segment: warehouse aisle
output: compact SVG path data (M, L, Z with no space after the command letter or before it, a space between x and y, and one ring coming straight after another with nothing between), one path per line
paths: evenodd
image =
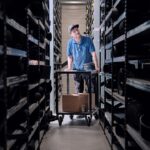
M52 123L50 129L46 134L41 145L41 150L84 150L110 150L110 146L109 146L105 136L97 121L94 120L91 126L92 127L87 127L86 123L84 119L77 120L76 118L72 121L66 116L64 121L62 127L59 127L57 121Z

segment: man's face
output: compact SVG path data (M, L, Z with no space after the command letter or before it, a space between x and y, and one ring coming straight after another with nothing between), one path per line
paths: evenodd
M71 37L76 38L74 39L79 38L80 38L80 32L78 28L74 28L71 32L70 35L71 33Z

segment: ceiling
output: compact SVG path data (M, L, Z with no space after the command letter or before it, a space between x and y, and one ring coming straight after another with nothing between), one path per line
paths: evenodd
M71 4L76 5L85 5L88 0L61 0L61 3L64 4L68 4L71 5L69 4L73 5Z

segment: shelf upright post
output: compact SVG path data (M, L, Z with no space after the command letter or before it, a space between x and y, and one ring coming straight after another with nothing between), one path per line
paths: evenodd
M104 90L104 119L105 117L106 107L106 94L105 89ZM106 55L106 38L104 35L104 61L105 63ZM104 83L105 87L103 88L107 87L106 86L106 76L104 72ZM106 120L105 118L104 120L104 132L106 135L105 131L106 125ZM106 0L105 2L105 9L104 7L105 10L104 11L106 17ZM104 23L104 34L106 30L105 22ZM105 64L104 63L104 65L105 65Z
M4 84L3 82L4 88L4 96L3 94L4 100L3 99L4 103L3 101L4 105L4 112L5 110L4 114L5 113L4 117L5 117L4 119L3 130L4 128L3 133L4 136L3 143L4 150L8 149L7 148L7 100L8 102L7 97L7 32L6 17L6 10L5 6L6 8L6 4L3 0L3 15L2 13L3 21L3 61L4 65L3 76Z
M40 19L38 18L37 17L38 21L38 60L39 72L41 72L40 67ZM38 141L40 141L40 106L38 108L38 127L39 125L38 130ZM40 105L40 101L39 99L38 101L38 105ZM39 83L40 85L40 81L39 79ZM42 61L43 61L43 60L42 59ZM40 78L41 80L41 77Z
M29 50L30 52L29 43L29 38L28 40L29 36L29 16L27 12L27 8L26 11L26 27L27 33L26 31L27 46L26 44L27 50L27 74L28 78L27 82L28 86L27 97L27 110L28 114L27 119L27 129L28 133L27 137L29 137L30 134L29 133L30 128L29 119L30 119L29 116L29 83L30 85L29 80ZM29 146L29 138L27 138L27 150Z
M114 42L113 44L114 35L113 20L111 17L111 23L112 31L111 35L112 33L111 40L112 47L111 50L112 54L111 59L112 63L111 61L111 70L112 74L111 85L111 98L112 102L111 109L111 119L112 117L111 124L111 149L113 149L114 138L113 133L114 119L114 98L113 97L114 87L113 83L114 79L114 72L115 74L114 69L114 47L113 46ZM113 6L113 0L112 1L112 8Z
M125 100L125 131L124 129L125 133L125 149L128 149L128 145L127 130L127 110L128 104L127 89L127 83L126 85L127 81L127 68L128 70L127 66L128 62L128 58L127 43L127 14L128 16L127 7L127 1L129 0L125 0L125 5L124 3L125 11L125 15L126 13L125 18L125 23L124 28L125 38L124 45L125 59L125 67L124 65L125 69L124 73L126 74L124 74L125 82L124 81L125 85L124 83L125 88L124 86Z

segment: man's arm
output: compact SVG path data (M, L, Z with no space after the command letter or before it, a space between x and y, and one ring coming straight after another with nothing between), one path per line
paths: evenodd
M66 70L71 70L72 68L73 59L72 54L71 41L69 40L67 44L67 52L66 50L67 54L68 66Z
M71 70L72 69L73 57L72 56L68 56L68 66L67 70Z
M100 69L98 63L97 55L95 51L93 51L92 54L93 60L95 67L96 71L98 71L99 73Z
M91 38L89 38L89 50L92 56L95 67L96 71L99 72L100 70L98 63L97 54L96 53L94 44Z

